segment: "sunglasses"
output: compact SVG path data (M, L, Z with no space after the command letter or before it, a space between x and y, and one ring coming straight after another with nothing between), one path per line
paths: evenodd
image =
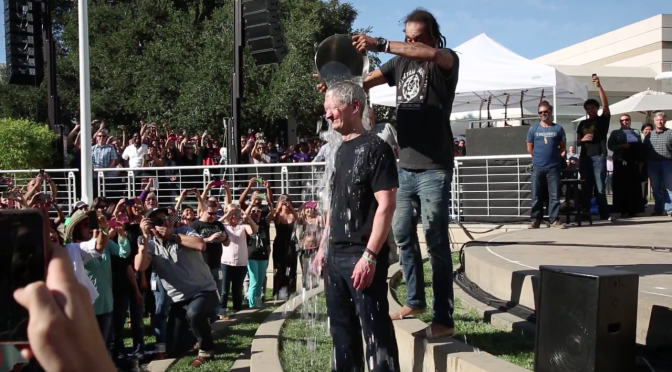
M208 201L207 204L208 207L217 207L219 206L218 202L214 201Z
M254 214L259 213L262 211L259 209L253 209L252 208L251 213L256 213Z
M541 115L545 114L549 114L549 111L547 110L545 111L539 111L538 114Z
M207 214L208 212L208 215L212 216L216 216L217 212L209 212L208 210Z

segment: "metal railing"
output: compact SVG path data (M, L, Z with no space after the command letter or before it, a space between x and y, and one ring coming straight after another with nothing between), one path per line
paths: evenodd
M94 169L94 195L115 199L139 196L149 180L153 182L153 190L161 207L175 206L176 199L184 189L197 189L200 193L211 181L226 180L230 186L234 203L238 202L239 197L251 182L253 190L263 191L263 186L257 183L257 177L269 181L276 200L280 195L287 194L297 207L304 201L318 200L318 193L324 185L324 163L285 163L279 164L260 164L131 168L114 168ZM469 156L456 158L451 189L450 213L454 219L505 218L529 218L531 190L530 175L528 166L531 162L530 155L513 155L509 156ZM65 213L71 213L73 204L77 201L81 174L77 169L47 169L46 171L58 186L56 200ZM39 170L1 170L2 176L12 178L16 186L23 187L38 174ZM182 204L195 206L196 199L189 196ZM224 196L224 190L215 187L210 194ZM43 192L50 193L48 185L44 184Z

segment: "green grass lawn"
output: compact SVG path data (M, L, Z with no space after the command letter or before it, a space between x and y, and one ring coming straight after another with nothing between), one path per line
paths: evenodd
M284 372L305 372L330 371L330 360L332 352L332 340L327 328L326 304L324 295L320 295L310 300L307 308L301 307L297 308L293 315L285 321L280 336L280 358Z
M228 327L214 336L215 350L215 360L207 363L197 368L188 366L197 355L198 350L193 350L182 356L167 372L197 371L202 372L221 372L230 371L235 361L241 357L250 347L257 329L261 324L278 306L268 306L239 322ZM265 295L267 299L272 299L272 289L268 287Z
M302 372L325 371L330 370L330 361L332 350L332 341L327 329L326 306L324 295L319 295L316 300L317 310L312 305L308 312L300 308L289 318L285 322L280 335L280 356L284 372ZM532 370L533 366L533 360L534 342L521 336L485 323L475 310L468 310L463 307L459 299L456 299L454 315L456 326L456 339L527 369ZM431 306L433 296L431 270L431 265L427 261L424 266L426 296L428 305ZM405 298L406 290L405 282L401 280L395 289L397 298ZM427 323L431 322L431 312L418 316L419 319ZM457 254L453 254L453 262L455 266L459 263ZM310 313L318 313L317 318ZM303 319L312 319L307 321Z
M499 328L484 322L481 316L474 310L465 309L456 297L454 314L455 326L455 339L527 369L533 370L534 346L534 341L527 339L521 335L512 333L505 329ZM431 307L433 295L432 284L432 269L429 262L425 262L424 269L425 289L428 307ZM394 290L398 299L405 299L406 293L406 285L403 278ZM416 316L422 321L429 324L432 318L431 311ZM456 265L457 255L453 253L453 261Z

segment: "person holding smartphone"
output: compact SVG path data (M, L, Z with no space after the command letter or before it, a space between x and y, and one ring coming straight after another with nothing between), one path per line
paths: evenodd
M610 215L608 202L606 197L607 157L608 153L607 144L607 135L609 131L610 111L606 95L597 75L593 74L592 81L598 90L602 107L602 112L599 116L600 102L592 98L585 101L584 106L587 115L586 119L581 121L577 128L577 144L580 148L579 163L579 172L581 177L585 182L582 195L583 199L582 205L590 206L592 197L596 197L600 219L607 221L615 221Z
M202 252L204 260L208 266L215 281L218 293L222 294L223 272L221 266L221 259L223 250L223 246L228 246L230 242L229 237L223 224L217 220L216 216L220 208L219 203L215 197L210 197L207 200L205 209L198 220L192 222L189 226L195 230L203 239L206 244L206 250ZM213 322L218 317L213 316Z
M174 357L182 351L178 349L182 335L190 329L198 341L199 355L189 364L196 368L214 359L214 345L210 320L214 316L218 300L217 288L210 270L203 258L202 252L206 250L206 244L194 229L187 227L171 228L166 208L153 208L146 213L140 224L143 236L139 240L139 249L134 262L136 271L145 271L151 263L167 294L173 302L170 309L166 339L168 343L163 345L168 355Z

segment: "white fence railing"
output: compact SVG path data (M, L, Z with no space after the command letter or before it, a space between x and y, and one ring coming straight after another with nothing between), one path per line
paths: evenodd
M263 190L255 179L260 178L269 181L275 197L285 193L296 203L318 199L318 192L325 182L323 178L325 163L289 163L285 164L260 164L176 167L94 169L94 194L114 199L139 196L150 178L160 206L174 206L182 189L196 189L202 191L211 180L226 180L231 188L235 203L251 181L254 189ZM529 167L532 158L528 155L508 156L469 156L456 158L451 189L450 213L454 219L473 220L518 219L529 217L531 189ZM70 213L72 206L78 199L81 173L76 169L47 169L46 171L58 186L56 199L65 213ZM38 174L39 170L1 170L2 177L11 177L16 185L22 187ZM195 198L186 198L184 205L194 205ZM216 195L223 195L223 190L216 188L211 192ZM49 193L48 185L43 185L43 191Z

